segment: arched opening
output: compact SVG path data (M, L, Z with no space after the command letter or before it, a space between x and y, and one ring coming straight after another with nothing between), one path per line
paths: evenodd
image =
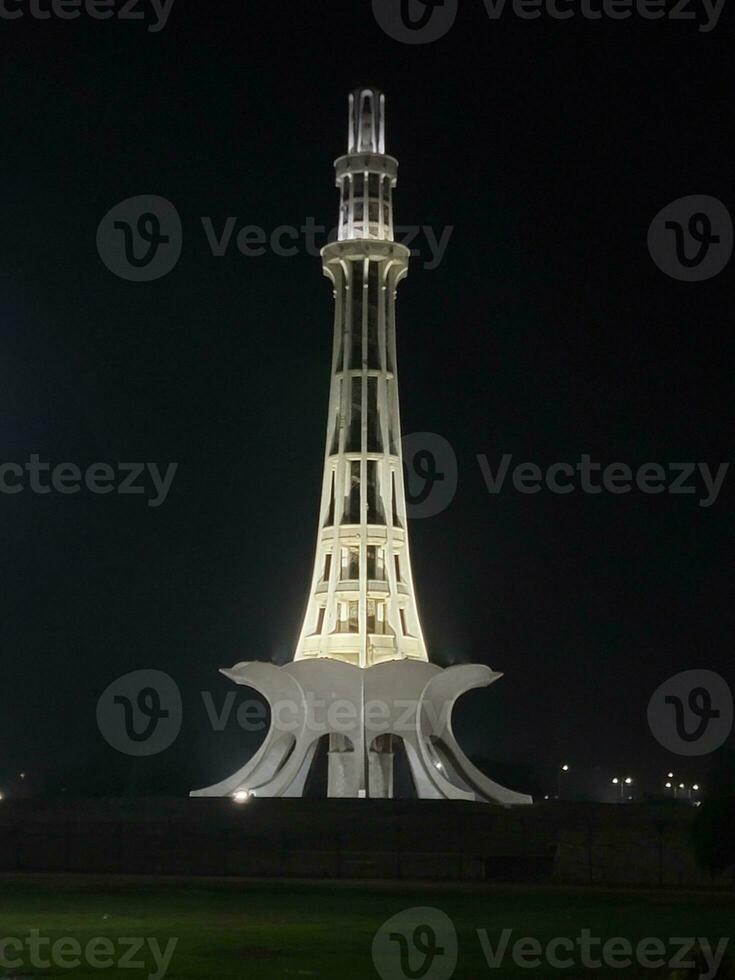
M315 753L305 782L303 796L312 799L321 799L327 797L328 775L329 735L323 735L318 741Z
M403 738L394 735L393 762L393 786L395 799L418 799L418 793L411 769Z
M350 738L340 733L333 733L320 739L320 752L322 740L326 745L326 779L322 796L333 798L349 798L358 796L357 788L359 780L358 766L360 762L355 752L354 744Z

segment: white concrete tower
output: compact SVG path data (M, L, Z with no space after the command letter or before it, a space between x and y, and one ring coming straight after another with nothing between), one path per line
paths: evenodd
M402 460L395 329L396 289L408 269L409 249L394 241L393 192L397 182L398 161L385 153L385 97L378 90L364 87L349 96L348 154L336 160L336 176L341 198L338 240L322 249L324 274L333 282L335 302L334 339L324 473L315 564L307 610L294 659L331 658L364 668L389 660L428 660L416 605L409 553Z
M324 474L314 571L305 618L293 661L280 667L260 661L243 662L221 672L239 685L259 691L271 706L271 728L256 754L226 779L191 794L200 797L233 796L238 802L257 797L297 797L304 794L320 744L328 744L327 797L387 799L395 796L394 754L401 751L417 798L493 802L508 806L529 804L532 798L500 786L471 764L456 741L452 727L453 706L465 691L492 684L503 675L484 665L459 664L445 669L429 662L416 607L408 545L396 360L395 306L397 285L407 273L409 250L394 241L392 194L397 182L397 161L385 153L384 96L368 87L350 95L348 153L335 162L341 202L338 240L322 249L323 270L333 284L336 308Z

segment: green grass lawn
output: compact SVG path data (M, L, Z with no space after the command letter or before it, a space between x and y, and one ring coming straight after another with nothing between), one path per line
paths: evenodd
M142 980L157 972L150 946L133 958L145 961L145 968L93 967L34 969L27 964L28 951L8 950L8 938L25 939L34 928L53 941L69 936L84 946L95 937L155 939L162 950L171 938L179 939L166 974L167 978L255 978L377 978L371 955L373 935L385 920L408 907L431 906L443 910L455 923L459 936L459 957L455 978L512 977L670 977L671 970L636 967L588 970L579 965L560 970L546 964L531 969L515 966L509 953L501 968L489 969L476 930L485 929L494 947L503 929L513 929L512 941L529 936L544 944L556 937L576 938L584 928L603 939L621 936L633 943L654 936L668 944L670 937L706 936L715 947L720 937L730 937L735 923L735 896L726 894L621 891L560 888L464 886L235 880L96 878L48 876L0 876L0 952L27 958L24 965L0 970L4 977L37 975L96 979L108 975ZM128 947L116 948L115 957L124 954ZM396 968L396 980L405 975Z

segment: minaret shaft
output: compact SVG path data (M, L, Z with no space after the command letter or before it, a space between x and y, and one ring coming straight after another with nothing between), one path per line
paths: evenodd
M341 195L339 240L322 251L324 274L333 282L335 303L334 339L323 487L315 563L309 600L295 659L328 657L363 667L394 659L428 660L415 600L408 543L396 360L395 310L397 285L407 273L409 251L394 241L392 193L397 181L397 162L385 154L384 97L373 90L360 90L350 97L349 154L336 162L337 182Z

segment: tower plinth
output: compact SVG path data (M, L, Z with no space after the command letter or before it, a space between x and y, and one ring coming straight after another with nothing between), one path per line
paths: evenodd
M402 457L396 338L396 288L408 272L409 250L394 240L393 197L398 175L398 161L386 154L385 97L378 89L360 88L349 96L348 152L334 163L340 200L338 240L322 250L323 271L333 285L335 308L324 469L314 565L306 611L292 664L279 668L265 664L243 663L224 673L236 682L259 690L274 708L271 732L256 757L230 778L193 795L216 796L246 792L266 796L301 796L320 739L329 743L329 797L392 797L394 752L405 751L418 797L496 801L507 804L531 802L530 798L499 787L472 766L457 745L451 729L451 708L464 690L489 684L502 676L485 667L466 666L443 669L429 663L416 600L410 555ZM347 709L341 727L329 709L338 702ZM282 722L284 706L293 724Z

